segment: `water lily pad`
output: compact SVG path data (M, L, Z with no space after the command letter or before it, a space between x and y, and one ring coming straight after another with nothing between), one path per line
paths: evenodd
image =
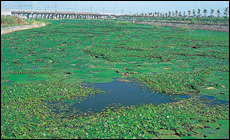
M50 75L48 74L34 74L31 76L40 77L50 77Z
M186 133L190 136L195 134L197 134L191 131L190 131Z
M94 83L106 83L114 81L114 79L108 78L85 78L85 82Z
M196 137L190 136L182 136L181 139L196 139Z
M190 120L192 124L199 124L200 122L200 121L192 119Z
M160 138L163 139L180 139L182 138L177 135L161 135Z
M72 74L68 77L75 78L93 78L93 75L88 73L80 73L82 74L78 73L73 73L75 74Z
M205 126L203 127L208 128L213 128L214 129L219 127L219 125L215 123L207 123L203 125Z
M116 72L109 70L111 71L99 72L94 72L96 73L92 76L95 78L115 78L120 76L121 74L120 73L116 73Z
M11 81L15 81L15 82L19 81L28 80L28 79L30 76L30 74L20 74L18 75L9 75L9 80Z
M204 135L198 134L194 135L191 136L194 137L198 139L200 139L204 138Z
M219 91L220 90L212 89L204 89L200 91L201 94L206 95L216 95Z
M229 101L229 93L225 94L220 94L224 92L219 92L221 93L216 94L214 97L220 100Z
M215 134L215 138L220 139L229 139L229 133L225 131L226 132L221 132L216 135Z
M216 122L222 126L226 125L229 126L229 120L219 120Z
M203 130L204 129L196 128L198 129L193 129L192 131L197 133L201 133Z
M48 79L47 77L41 77L33 76L29 78L29 80L34 81L40 81Z
M201 124L192 124L193 127L198 129L199 128L203 128L205 127Z
M229 131L229 124L225 124L227 125L223 125L219 127L222 131L223 130Z
M158 131L159 133L163 135L170 134L175 134L176 132L172 130L166 130L162 129Z
M208 135L213 134L217 134L221 131L220 130L211 128L204 128L201 132L201 134L208 136Z
M72 83L79 83L84 82L84 79L78 78L71 78L73 79L69 79L63 80L63 82Z

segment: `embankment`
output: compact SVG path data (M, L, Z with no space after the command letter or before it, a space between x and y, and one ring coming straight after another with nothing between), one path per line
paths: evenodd
M155 25L164 26L175 27L183 25L187 25L191 27L193 29L209 30L214 31L229 32L229 26L215 25L208 25L192 24L188 24L174 23L158 22L134 22L137 24L146 24Z
M25 25L17 26L7 27L1 28L1 36L3 34L10 33L16 31L29 29L42 27L46 25L45 23L41 23L43 24L31 25Z

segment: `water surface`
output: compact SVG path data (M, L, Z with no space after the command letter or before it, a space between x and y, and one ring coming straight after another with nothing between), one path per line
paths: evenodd
M73 106L79 109L83 112L88 111L89 109L93 111L94 112L99 112L103 110L103 108L112 104L119 104L122 106L139 105L144 103L147 104L151 103L155 105L161 104L164 103L174 102L173 98L177 97L186 99L189 98L189 95L163 95L157 92L153 93L146 88L148 87L138 85L131 82L121 82L117 80L115 80L115 81L107 83L98 83L92 84L92 86L98 88L107 92L107 94L102 95L100 93L94 96L90 96L88 97L83 101L79 103L75 103Z

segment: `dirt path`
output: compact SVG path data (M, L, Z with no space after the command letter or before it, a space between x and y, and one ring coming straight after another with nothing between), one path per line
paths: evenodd
M37 28L42 27L47 25L44 23L41 24L31 25L27 25L15 26L9 27L1 28L1 35L4 34L13 32L23 30Z

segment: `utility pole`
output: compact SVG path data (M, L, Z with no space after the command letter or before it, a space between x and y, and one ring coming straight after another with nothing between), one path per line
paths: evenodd
M32 6L32 0L31 2L31 12L33 18Z
M57 4L55 2L55 19L57 19Z
M114 18L115 16L115 7L114 9Z
M104 6L103 8L103 15L104 13Z
M122 10L122 16L123 14L123 8Z
M92 13L92 5L91 8L91 17L93 20Z
M21 3L18 3L20 4L20 11L22 6L21 5Z

